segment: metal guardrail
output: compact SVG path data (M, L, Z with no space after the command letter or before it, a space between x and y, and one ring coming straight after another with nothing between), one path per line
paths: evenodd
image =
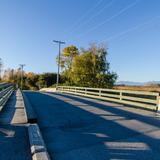
M12 86L12 84L8 83L7 83L3 82L5 83L0 83L0 91L10 86Z
M111 102L115 102L123 104L126 104L134 106L146 108L160 112L160 98L159 93L153 92L134 91L108 89L98 88L90 88L80 87L62 86L58 86L57 89L57 91L83 96L94 98L97 98L102 100L106 100Z
M14 88L13 90L13 86L10 86L6 88L1 91L0 92L0 112L4 106L13 92Z
M8 87L4 89L0 92L0 98L4 96L9 90L13 88L11 85L10 87Z

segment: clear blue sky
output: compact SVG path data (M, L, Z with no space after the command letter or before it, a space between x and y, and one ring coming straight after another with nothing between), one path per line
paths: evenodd
M111 64L111 69L119 74L119 80L139 81L141 82L145 81L160 80L160 0L0 0L0 56L3 60L5 68L17 68L20 63L26 64L25 70L38 73L45 72L56 72L57 68L55 60L58 50L57 45L51 43L53 39L66 41L66 46L72 44L80 47L87 47L89 43L94 42L100 43L102 42L107 44L109 54L108 58Z

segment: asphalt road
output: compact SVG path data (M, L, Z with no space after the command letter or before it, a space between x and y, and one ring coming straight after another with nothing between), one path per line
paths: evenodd
M107 102L74 96L56 93L48 95L36 92L25 92L38 116L38 122L51 159L58 160L119 160L160 160L160 119L152 112Z

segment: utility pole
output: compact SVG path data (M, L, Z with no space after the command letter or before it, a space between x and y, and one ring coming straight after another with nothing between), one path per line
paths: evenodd
M65 44L65 42L54 40L52 41L56 43L57 43L59 47L59 51L58 60L58 66L57 79L57 83L56 87L58 87L59 81L59 76L60 64L60 60L61 48L61 44Z
M25 65L26 64L21 64L19 65L21 69L21 91L23 88L23 69Z

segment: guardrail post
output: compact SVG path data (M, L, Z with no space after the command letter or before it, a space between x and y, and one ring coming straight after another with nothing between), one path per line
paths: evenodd
M160 113L160 96L157 96L157 113Z
M101 96L101 90L99 90L99 96Z
M120 91L120 102L122 99L122 91Z
M87 89L85 87L85 94L87 94Z

